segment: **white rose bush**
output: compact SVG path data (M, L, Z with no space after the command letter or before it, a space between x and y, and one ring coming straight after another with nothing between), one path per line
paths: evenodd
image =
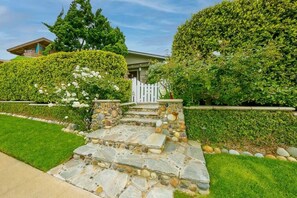
M56 105L65 105L75 109L81 113L85 114L85 122L90 122L90 117L92 112L93 100L100 99L120 99L115 97L120 97L120 89L113 77L106 72L104 73L100 73L89 68L85 67L76 66L74 69L72 75L74 77L70 80L63 82L61 82L53 87L39 86L35 83L34 87L37 88L39 93L47 96L52 101L49 101L49 107Z

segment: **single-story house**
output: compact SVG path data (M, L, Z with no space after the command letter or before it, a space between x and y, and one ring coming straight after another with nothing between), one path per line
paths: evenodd
M160 61L164 61L166 57L165 56L147 53L129 50L128 49L128 53L125 57L128 67L129 75L128 73L129 78L133 78L135 77L142 82L146 82L146 73L149 67L151 61L155 60ZM42 55L42 51L53 41L43 37L38 39L18 45L14 47L7 49L7 51L13 54L21 56L34 57L36 57Z
M6 60L0 59L0 64L8 61Z

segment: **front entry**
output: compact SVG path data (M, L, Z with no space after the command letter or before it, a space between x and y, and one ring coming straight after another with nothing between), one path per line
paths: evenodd
M132 94L131 101L137 103L156 103L157 101L160 97L160 83L152 84L145 84L141 82L135 78L132 78Z

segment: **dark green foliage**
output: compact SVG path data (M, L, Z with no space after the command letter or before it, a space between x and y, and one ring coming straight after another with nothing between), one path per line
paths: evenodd
M87 126L85 122L84 121L84 114L83 114L75 109L71 108L67 106L56 106L52 107L44 106L30 106L29 104L25 103L0 103L0 112L10 113L32 117L40 118L45 119L52 120L69 123L73 123L77 125L80 129L85 130Z
M297 2L294 0L252 0L248 1L244 0L237 0L235 1L225 1L215 6L200 11L184 24L180 26L174 39L172 53L172 58L175 64L179 64L184 67L201 66L200 61L208 60L214 51L220 52L223 57L227 57L231 56L230 60L225 58L224 62L216 62L221 64L221 68L216 67L205 73L204 79L191 82L193 86L191 90L201 90L205 82L214 84L218 83L226 93L219 96L226 99L233 98L232 93L237 86L241 89L235 89L235 93L243 92L242 95L247 94L244 100L241 96L234 98L239 101L233 104L241 104L239 102L251 103L270 105L282 105L297 106L297 100L297 14ZM249 93L244 93L246 88L236 85L239 81L239 84L249 84L255 72L258 68L262 68L261 81L257 82L253 85L255 91L248 99ZM274 45L274 52L279 54L275 60L273 55L269 57L261 56L255 57L249 53L246 60L245 52L251 51L255 53L269 47ZM240 67L233 64L227 64L233 61L232 56L236 56L239 52L243 52L241 59L237 64L242 64L244 74L240 76ZM211 72L217 72L218 76L222 75L213 69L219 69L223 76L227 78L223 83L222 78L214 83ZM205 93L210 98L215 97L211 90L206 89ZM235 78L235 82L230 87L225 84ZM181 73L181 77L187 79ZM225 105L230 103L223 102Z
M74 134L62 132L62 126L54 124L50 124L26 119L17 118L9 116L0 115L0 123L1 127L0 134L0 151L12 156L43 171L47 171L56 166L67 161L72 157L74 149L84 144L84 139Z
M291 82L283 80L281 85L274 77L276 68L275 66L282 57L273 44L271 44L263 48L255 49L248 47L243 50L239 50L232 55L211 56L202 60L197 59L195 60L188 59L182 63L169 62L168 67L159 67L167 78L171 88L176 98L182 98L186 105L200 104L233 105L241 105L243 104L260 105L297 106L297 89L293 86L288 86Z
M74 0L71 4L67 13L63 18L64 10L59 14L56 21L54 25L49 25L44 23L52 33L56 34L56 38L53 43L49 45L45 51L45 55L46 54L53 50L54 51L63 51L67 52L72 51L84 50L88 49L110 51L115 53L124 55L128 53L125 43L125 37L118 27L112 28L107 18L102 15L102 10L98 9L93 15L92 11L92 7L89 0Z
M39 102L55 102L55 98L52 98L44 94L39 94L37 88L33 85L44 86L50 88L59 87L61 83L72 82L73 78L72 72L77 65L84 67L88 67L91 69L105 74L106 78L114 79L121 90L115 93L100 93L100 99L119 99L124 102L129 100L130 96L131 84L129 80L124 78L127 72L127 67L125 59L121 56L110 52L98 51L81 51L79 52L66 52L56 53L48 56L25 60L5 63L0 65L0 100L20 100L22 101L27 100Z
M276 146L278 145L297 146L297 117L293 116L292 112L274 111L269 111L249 110L245 111L227 110L185 110L187 130L190 139L198 139L203 142L218 143L226 143L231 142L238 145L249 144L259 146Z

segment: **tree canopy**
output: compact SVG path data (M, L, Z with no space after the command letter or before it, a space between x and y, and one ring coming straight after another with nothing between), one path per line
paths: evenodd
M204 63L213 56L222 56L221 59L226 59L217 66L223 68L223 74L219 74L215 80L224 74L228 71L233 75L234 69L244 67L244 71L238 70L238 84L247 83L253 84L252 91L241 97L239 101L232 103L238 105L244 102L266 105L284 105L297 106L297 0L235 0L231 1L226 1L200 11L178 28L172 47L172 61L185 67L189 67L199 71L199 66L208 65ZM223 80L217 86L224 90L219 96L212 96L212 100L218 101L218 97L227 99L219 104L229 104L230 93L236 93L232 88L236 81L230 81L224 85ZM206 71L202 77L207 79L211 78L211 71ZM254 71L259 71L259 82L253 79ZM194 79L197 83L201 83L204 85L196 85L195 90L206 85L198 79ZM269 48L274 53L258 53ZM247 89L244 85L237 93L244 93ZM207 95L211 95L208 88L203 92ZM242 56L238 61L235 59L238 55ZM274 54L279 54L275 60ZM252 78L244 78L247 75ZM209 83L214 84L213 80ZM224 65L229 67L224 68Z
M92 12L92 8L90 0L74 0L70 5L69 10L64 17L64 11L63 9L57 17L56 22L52 25L45 23L44 24L49 30L51 32L55 34L56 38L52 44L47 47L46 51L54 50L57 51L63 51L68 52L72 51L89 50L87 49L110 51L119 54L123 55L127 53L127 48L125 44L125 37L118 27L113 28L106 17L102 15L102 9L97 9L95 13Z

